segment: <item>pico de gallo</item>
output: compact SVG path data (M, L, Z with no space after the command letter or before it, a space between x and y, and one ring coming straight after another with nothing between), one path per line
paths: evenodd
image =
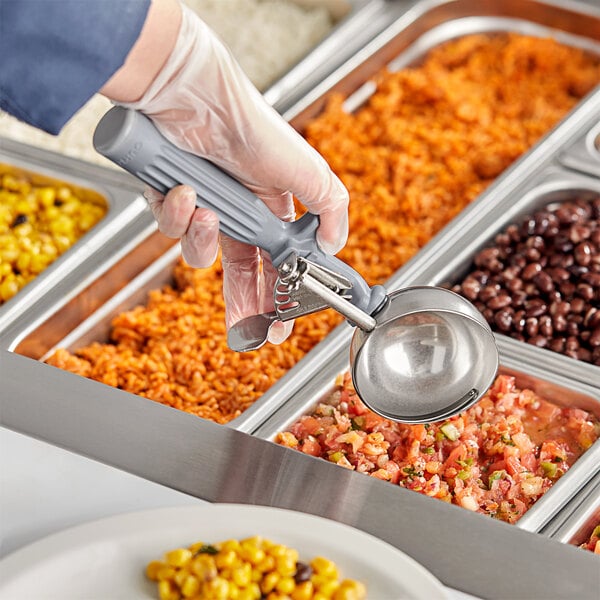
M593 529L593 530L588 540L578 546L583 549L588 550L595 553L595 554L600 555L600 523Z
M516 522L573 464L600 437L600 422L596 416L579 408L562 407L544 399L530 389L518 389L514 376L500 375L479 403L459 415L438 423L410 425L393 422L371 412L362 402L353 388L349 372L337 378L335 390L309 414L303 416L285 431L277 434L276 441L280 444L415 491L511 523Z

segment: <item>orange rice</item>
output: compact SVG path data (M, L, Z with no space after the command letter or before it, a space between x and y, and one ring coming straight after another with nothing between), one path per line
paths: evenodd
M307 127L306 138L325 158L350 190L350 238L340 255L372 284L384 282L493 181L506 168L564 116L600 79L600 65L582 51L561 45L552 40L516 35L472 35L447 43L429 53L421 65L394 73L382 72L378 78L378 91L354 114L344 112L342 96L332 96L326 110ZM293 336L280 346L267 346L255 352L237 355L226 347L220 266L196 272L181 263L176 270L177 287L153 292L147 307L138 307L116 317L110 344L93 344L72 354L61 349L47 361L53 365L221 423L228 422L243 412L298 361L342 319L331 310L297 319Z

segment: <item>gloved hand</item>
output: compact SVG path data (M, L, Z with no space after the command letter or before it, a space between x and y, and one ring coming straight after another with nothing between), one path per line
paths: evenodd
M348 230L348 192L320 155L266 102L216 35L187 7L183 6L182 24L175 47L167 62L141 99L124 105L146 113L166 137L179 147L208 159L229 173L257 194L280 219L294 220L293 194L311 212L321 216L316 240L323 250L333 254L340 250L346 242ZM247 316L273 310L273 289L277 274L267 254L218 233L218 218L210 210L195 208L195 195L192 189L181 186L172 190L164 197L153 191L147 195L161 231L167 235L182 238L183 257L191 266L204 267L211 265L217 254L219 237L221 242L227 327ZM291 323L275 323L268 338L273 343L280 343L290 334Z

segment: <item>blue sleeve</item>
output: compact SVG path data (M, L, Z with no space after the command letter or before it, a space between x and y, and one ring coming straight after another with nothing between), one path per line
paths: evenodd
M123 64L142 29L151 0L0 0L0 108L21 120L50 133L57 134L64 125L108 80Z

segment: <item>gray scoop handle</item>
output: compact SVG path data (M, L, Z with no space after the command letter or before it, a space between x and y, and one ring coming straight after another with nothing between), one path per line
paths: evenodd
M197 193L197 206L210 209L218 215L221 232L237 240L266 250L277 268L292 252L344 276L352 282L351 303L371 315L379 308L385 299L385 290L381 285L370 288L363 278L350 266L320 249L315 236L319 221L317 215L307 213L297 221L285 222L276 217L260 199L246 187L209 161L176 147L161 134L151 120L140 112L122 107L114 107L103 116L94 132L93 143L97 151L155 189L163 193L180 184L190 185Z

